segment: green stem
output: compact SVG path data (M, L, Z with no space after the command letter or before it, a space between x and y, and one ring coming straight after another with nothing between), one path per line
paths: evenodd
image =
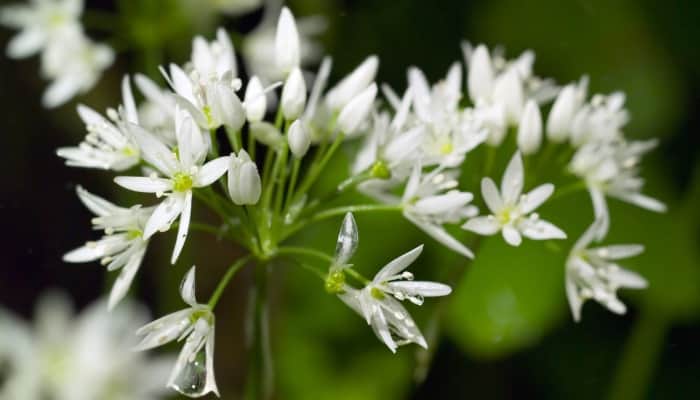
M333 257L321 251L315 249L304 247L286 246L282 246L277 249L276 254L281 255L303 255L315 257L322 260L332 264L334 261Z
M241 269L252 257L252 255L248 255L234 262L229 268L222 279L217 286L208 303L209 308L213 309L218 302L226 287L237 271Z
M317 213L307 219L300 221L286 230L282 235L282 239L286 238L311 223L339 215L343 215L349 212L357 213L366 212L389 211L401 211L402 207L399 205L375 204L366 204L364 205L344 206L325 210Z
M608 398L612 400L634 400L646 398L649 384L654 372L654 367L660 355L669 322L664 317L647 310L643 310L625 346Z
M242 147L241 138L240 134L241 135L240 131L234 131L228 127L226 127L226 131L227 135L232 147L236 153L237 154L239 153Z
M220 155L217 137L216 133L216 129L211 129L210 131L211 145L211 152L213 157L217 157Z
M560 199L567 196L578 192L587 189L586 182L582 180L578 180L574 182L563 187L559 189L556 189L554 193L549 200L549 203L557 199Z
M291 201L292 197L296 184L301 163L301 158L294 157L291 174L290 182L287 188L287 193L285 201L285 211L288 210L291 205Z
M295 196L301 193L306 193L316 181L320 174L320 173L324 171L326 165L332 157L338 147L342 144L344 137L343 133L339 133L327 152L323 155L319 163L314 162L311 167L309 173L302 182L299 188L295 194ZM324 151L321 148L320 151Z

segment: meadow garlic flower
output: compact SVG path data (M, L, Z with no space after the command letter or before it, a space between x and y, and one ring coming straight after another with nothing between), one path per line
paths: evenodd
M300 120L295 120L289 127L287 135L288 143L290 150L295 157L302 158L307 152L309 148L311 139L308 132Z
M6 50L8 57L15 58L25 58L40 52L53 41L61 41L63 35L69 32L81 30L79 19L83 10L83 0L36 0L25 4L13 4L0 8L0 24L12 28L19 29L20 33L11 39Z
M252 76L248 82L244 97L244 108L246 113L246 117L249 122L259 122L263 120L267 109L267 103L264 88L261 81L257 76Z
M404 217L444 246L468 258L474 258L472 251L456 239L445 229L444 224L455 224L475 215L479 212L474 206L469 204L473 198L473 193L463 192L455 189L458 183L456 179L457 171L445 171L441 168L437 168L429 173L423 174L421 167L418 163L414 168L405 188L401 202Z
M431 88L424 74L418 68L410 68L408 73L409 87L413 94L412 110L417 120L417 124L423 128L421 149L423 153L423 162L427 165L439 164L450 167L462 163L467 153L485 141L488 133L470 113L461 111L459 105L461 95L462 78L460 65L456 63L450 67L446 78L435 85Z
M306 100L306 85L301 71L298 67L294 67L289 74L282 91L281 100L281 109L286 120L292 121L298 118L303 113Z
M355 136L361 129L366 121L366 119L372 110L377 93L377 87L375 83L372 83L343 107L338 116L337 123L339 130L349 137Z
M413 281L413 274L405 270L422 252L423 246L421 245L386 264L364 288L359 290L347 286L344 293L339 294L340 299L356 312L361 315L372 328L378 338L395 354L398 346L414 343L427 349L427 342L411 317L400 301L407 300L417 305L421 305L426 297L446 296L451 293L451 288L444 284L426 281Z
M546 125L547 137L550 140L556 142L563 142L570 138L575 117L583 105L586 97L588 84L588 77L582 77L577 84L569 84L562 89L556 98L549 113Z
M107 109L107 119L87 106L78 105L77 111L85 125L88 132L84 141L76 147L65 147L57 149L57 155L67 160L65 165L78 167L105 169L117 171L124 171L138 164L140 160L138 148L131 138L125 123L139 124L139 119L129 81L129 76L124 76L122 83L122 92L123 104L120 108L120 113L113 109Z
M176 95L170 91L162 88L152 80L145 75L136 73L134 76L134 83L144 97L144 101L140 103L137 109L139 125L157 135L166 142L174 145L176 141L174 133L174 113L176 106Z
M245 150L241 150L238 155L231 153L228 163L228 189L229 195L235 205L253 205L258 202L262 192L261 179L256 165Z
M129 289L134 278L139 269L148 246L148 240L144 238L143 234L146 222L153 212L153 208L144 208L139 205L127 208L117 206L102 198L90 193L86 190L79 186L76 191L83 204L97 216L91 220L95 230L102 230L106 233L100 240L88 242L83 246L69 252L62 257L64 261L74 263L90 262L98 260L110 271L122 269L113 286L109 297L108 306L110 310L123 299Z
M593 299L615 313L623 315L626 311L626 307L617 297L616 293L618 289L623 288L642 289L647 287L647 281L635 272L624 269L618 265L616 261L641 254L644 250L643 246L634 244L614 245L592 248L588 248L599 232L601 220L596 220L575 244L566 262L566 291L569 304L575 321L581 321L581 308L586 300Z
M146 321L146 314L143 308L132 303L126 303L108 314L104 312L106 305L104 300L96 301L76 316L67 297L59 292L50 292L39 297L32 324L23 320L7 310L0 308L0 335L3 339L0 345L0 362L3 366L3 381L0 387L0 399L42 400L48 397L54 400L128 399L149 400L165 399L169 397L168 390L160 383L167 378L168 370L175 359L169 356L147 357L142 353L129 351L133 344L133 332Z
M328 91L325 97L325 105L334 112L339 112L353 99L368 88L374 81L379 64L378 56L372 55L367 58L349 74Z
M285 75L289 74L292 70L300 67L300 40L294 16L287 7L283 7L280 13L275 36L275 62L277 67L281 74Z
M517 138L518 147L521 153L525 155L530 155L535 153L540 149L542 141L542 117L537 103L533 100L528 100L525 106L518 129Z
M549 198L554 190L554 186L548 183L540 185L526 194L522 194L524 182L524 169L520 153L516 152L507 167L502 178L500 192L492 178L484 177L481 182L482 196L492 215L475 217L466 222L462 228L482 235L492 235L501 231L505 241L512 246L519 246L522 240L522 236L535 240L562 239L566 238L566 234L560 229L547 221L540 219L538 214L533 212Z
M589 103L583 105L576 114L572 122L571 129L571 141L574 146L580 146L586 143L594 142L606 142L615 141L623 139L622 127L629 121L629 112L624 108L625 98L624 92L616 92L607 96L598 94L592 97Z
M169 148L151 133L135 125L130 125L134 138L141 150L142 158L157 170L164 177L160 177L155 173L149 177L121 176L115 178L116 184L133 191L147 193L154 193L158 196L167 196L155 209L145 226L143 233L144 239L148 239L158 231L167 231L176 218L180 217L177 237L171 261L174 265L180 253L187 237L191 213L193 189L208 186L220 178L227 171L229 158L223 156L204 163L209 147L202 133L190 115L184 110L176 109L175 114L176 122L177 152Z
M77 30L68 32L50 43L42 54L41 62L42 74L45 79L53 80L42 96L42 104L48 108L53 108L61 105L77 95L88 91L96 84L103 71L113 63L115 56L113 49L103 44L96 43L84 35L81 31Z
M189 307L163 317L144 326L137 331L137 336L142 336L142 340L134 349L138 351L148 350L171 342L176 339L179 341L186 340L171 373L166 386L171 388L188 397L200 397L210 393L219 395L214 373L215 315L208 305L197 303L195 292L195 267L193 266L185 276L180 287L180 294L183 300Z

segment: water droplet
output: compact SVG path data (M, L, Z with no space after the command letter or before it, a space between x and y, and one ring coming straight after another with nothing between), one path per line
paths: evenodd
M204 395L208 389L207 385L206 354L205 345L197 354L190 358L173 381L172 385L173 389L186 396L191 397L198 397Z

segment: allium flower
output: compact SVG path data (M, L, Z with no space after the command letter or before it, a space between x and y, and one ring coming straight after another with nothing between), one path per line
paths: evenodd
M548 183L539 186L528 193L521 195L524 183L524 169L520 153L516 153L507 166L502 179L500 193L493 180L487 177L482 179L481 185L483 198L492 215L475 217L463 224L464 229L483 235L493 235L500 231L508 244L515 246L520 245L523 236L534 240L563 239L567 236L562 230L550 223L539 218L538 214L532 212L548 199L554 191L554 186Z
M63 104L73 97L89 90L95 85L104 70L112 64L115 56L113 50L106 45L94 43L80 31L76 30L67 33L52 41L42 54L42 76L53 81L46 90L41 101L45 107L52 108Z
M555 142L562 142L570 138L575 117L583 105L587 93L588 81L588 77L584 77L576 84L569 84L562 89L555 100L549 113L546 125L547 138Z
M261 80L256 76L252 76L248 82L245 93L244 102L244 108L246 112L246 116L249 122L259 122L263 120L267 109L267 104L264 90Z
M115 182L121 186L133 191L166 195L166 199L159 204L147 222L143 234L144 239L148 239L158 231L168 230L176 218L180 217L177 237L171 260L174 264L184 245L188 233L191 211L193 189L209 186L223 175L228 167L229 158L224 156L204 163L208 149L204 136L189 114L185 110L177 109L175 113L176 122L177 153L169 148L151 133L135 125L130 125L135 140L140 147L143 159L154 167L163 177L155 175L148 177L121 176L115 178Z
M212 392L219 396L214 373L214 357L215 317L212 310L206 305L197 303L195 295L195 267L193 266L182 281L180 288L180 294L182 298L190 307L168 315L146 325L137 331L137 335L142 336L142 340L136 347L137 351L148 350L166 344L175 340L185 340L183 347L168 380L167 386L189 397L200 397Z
M364 288L359 290L348 287L339 296L346 304L366 319L367 323L371 326L376 335L394 354L398 346L413 342L427 349L427 342L407 311L400 302L407 299L417 305L422 305L424 297L434 297L448 295L451 291L449 286L439 283L424 281L413 281L413 274L405 270L422 252L423 246L421 245L391 261L378 272L370 283Z
M446 78L431 88L423 73L416 68L411 68L408 73L409 83L413 101L413 111L417 120L417 124L423 128L422 141L423 162L427 165L438 164L448 166L455 166L463 162L466 154L486 140L488 132L483 128L470 112L461 112L459 105L461 94L462 78L460 65L456 63L451 66Z
M280 105L285 118L289 121L297 119L303 112L306 101L306 85L301 71L298 67L294 67L289 74L282 91L281 100Z
M601 239L607 233L610 219L605 196L609 196L655 212L665 212L666 206L662 203L641 193L645 181L639 175L639 163L643 155L655 147L657 143L655 140L643 141L618 141L594 142L583 145L575 154L569 166L570 170L585 181L591 196L596 218L601 221L597 238Z
M295 68L299 68L300 64L300 40L294 16L287 7L283 7L280 13L275 36L275 64L282 75L287 75Z
M83 0L36 0L25 4L15 4L0 8L0 24L22 30L9 43L7 49L7 55L12 58L21 58L28 57L41 51L52 41L62 40L62 36L67 33L81 30L79 19L83 9Z
M128 75L122 82L123 108L120 107L121 114L113 109L107 109L108 120L89 107L82 105L78 105L78 114L86 126L88 133L84 141L78 147L66 147L57 149L57 155L66 159L66 165L78 167L106 169L117 171L124 171L134 166L140 161L138 148L132 140L124 122L138 124L139 120L129 81Z
M576 147L586 143L597 142L609 142L623 139L622 127L629 121L629 114L624 107L625 99L625 94L621 92L617 92L607 96L601 95L594 95L590 102L582 106L575 115L571 125L571 141Z
M416 165L406 185L401 202L405 219L406 218L433 238L450 249L466 257L473 258L473 253L469 249L447 232L443 225L459 223L468 217L475 216L478 212L475 206L469 205L473 197L472 193L457 191L456 171L443 171L440 167L425 175L424 176L420 165Z
M332 112L340 112L348 103L371 85L375 78L379 63L378 56L372 55L368 57L348 75L326 93L325 104Z
M228 163L228 187L229 195L233 202L238 205L254 205L259 201L262 189L261 184L261 179L256 165L251 159L245 150L241 150L237 156L232 153Z
M148 245L148 240L143 238L143 233L146 222L153 212L153 208L143 208L139 205L128 208L119 207L102 198L90 193L81 187L77 187L77 193L79 198L88 209L97 216L92 221L95 230L104 230L105 234L100 240L88 242L83 246L69 252L62 257L65 262L80 263L98 260L110 271L122 269L112 288L108 304L110 310L124 298L141 264Z
M301 158L305 155L309 148L311 139L309 133L300 120L296 120L289 126L287 137L290 150L295 157Z
M103 311L106 306L104 301L95 302L75 317L71 305L65 296L58 292L42 295L37 305L33 327L4 309L0 309L0 363L3 367L3 381L0 387L0 398L10 400L44 400L48 398L55 400L133 399L144 400L166 399L170 393L161 383L165 380L174 358L168 357L147 358L144 354L130 351L133 346L133 332L147 320L144 310L131 303L127 303L108 314Z
M616 296L617 289L624 288L642 289L647 287L647 281L636 273L622 268L614 261L635 256L643 252L643 246L634 244L608 246L593 248L588 248L600 230L600 220L596 220L586 231L574 246L566 262L566 293L574 319L578 322L581 317L581 308L586 300L593 299L606 307L611 311L618 314L626 313L626 307Z
M339 130L349 137L355 136L360 133L362 128L365 124L368 116L372 110L377 93L377 85L373 83L362 91L343 107L338 116L337 123Z

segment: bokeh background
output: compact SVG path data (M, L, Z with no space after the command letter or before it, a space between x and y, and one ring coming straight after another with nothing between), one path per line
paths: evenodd
M340 302L325 293L315 278L283 265L273 265L271 325L277 399L440 399L444 398L635 399L691 399L700 398L700 240L700 171L698 161L700 122L700 3L688 0L633 0L601 1L521 0L385 1L297 0L287 2L297 16L323 15L328 29L319 39L334 61L333 79L338 79L371 53L381 56L379 80L403 91L406 69L410 64L420 66L433 81L441 77L452 62L461 60L460 40L504 46L511 57L528 48L537 51L536 73L566 83L588 73L593 92L626 91L632 120L625 132L632 138L660 137L661 145L644 163L647 192L668 203L670 211L660 216L612 201L613 226L608 242L643 243L647 253L624 264L649 279L649 290L621 294L632 307L625 317L615 316L594 303L585 305L582 323L573 323L564 294L564 259L573 239L556 247L527 242L519 249L506 248L499 240L484 240L478 260L470 264L441 247L394 215L357 215L362 240L355 264L369 275L394 256L424 241L428 247L412 270L421 278L459 277L449 302L427 302L421 309L411 308L424 333L436 341L429 354L408 346L394 356L376 340L363 321ZM39 294L53 287L68 291L79 309L103 294L112 280L98 264L70 265L62 263L61 254L96 236L89 228L90 215L73 194L76 183L127 205L140 199L117 190L109 174L66 168L54 154L56 147L77 143L84 133L72 103L52 112L40 107L40 94L46 84L39 79L37 58L18 62L2 57L0 63L0 137L2 160L0 192L0 305L30 319ZM185 61L193 32L211 35L218 23L243 34L254 28L264 14L259 10L241 16L224 18L207 10L206 1L163 0L87 1L87 8L101 11L85 17L89 32L98 37L117 31L123 53L95 89L78 100L100 110L119 102L119 81L123 73L143 71L156 76L155 65L165 61ZM133 296L147 304L155 316L181 308L177 293L178 281L192 263L197 263L200 296L205 299L239 250L197 234L191 237L177 266L167 263L173 237L155 239L132 290ZM217 309L217 376L224 399L238 398L246 379L245 314L252 271L245 270L236 278ZM576 238L593 216L584 193L543 211ZM333 248L339 220L315 227L298 240L328 251ZM349 152L337 160L328 184L346 171ZM12 32L0 29L0 46L4 47ZM103 17L119 11L121 20ZM194 218L210 218L202 210Z

